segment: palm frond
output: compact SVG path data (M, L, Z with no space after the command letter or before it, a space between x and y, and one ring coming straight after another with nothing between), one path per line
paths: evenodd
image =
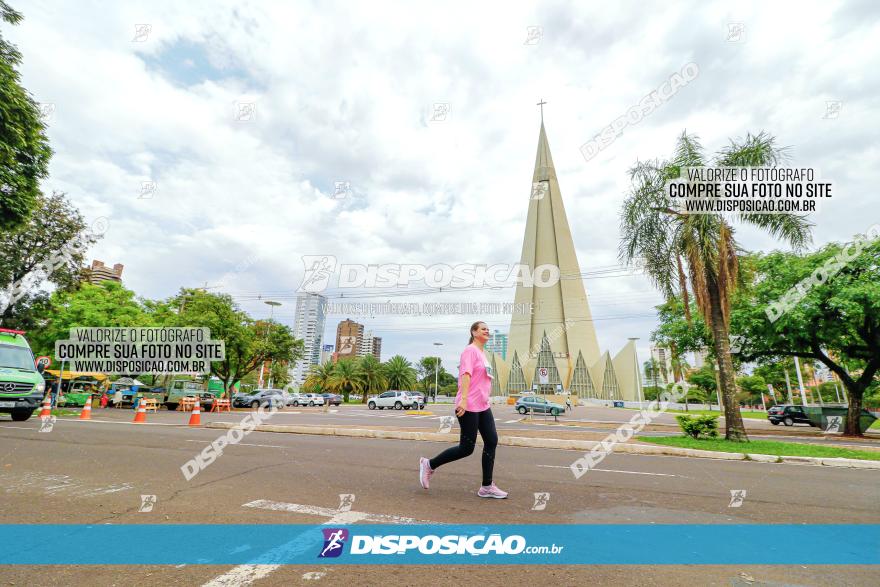
M778 239L786 242L796 250L802 250L812 242L811 227L815 225L804 216L784 213L786 214L742 214L737 216L738 221L760 228Z

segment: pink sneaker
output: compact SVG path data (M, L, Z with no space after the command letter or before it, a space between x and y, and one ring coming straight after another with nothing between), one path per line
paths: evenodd
M420 478L420 482L421 486L425 489L429 489L429 483L430 479L434 471L431 469L428 458L422 457L419 462Z
M501 490L493 483L488 486L481 486L478 492L478 496L484 498L489 498L504 499L508 497L508 493Z

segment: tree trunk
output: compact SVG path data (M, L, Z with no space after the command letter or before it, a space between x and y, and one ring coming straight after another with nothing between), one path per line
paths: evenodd
M848 400L848 406L844 434L846 436L863 437L859 424L859 419L861 414L863 398L864 388L856 383L853 387L845 386L846 393Z
M713 344L718 361L720 390L724 409L725 423L725 438L731 441L746 442L748 439L741 414L735 400L736 391L735 387L733 366L729 351L729 332L723 318L720 292L714 278L710 278L706 280L710 307L710 326L713 337Z

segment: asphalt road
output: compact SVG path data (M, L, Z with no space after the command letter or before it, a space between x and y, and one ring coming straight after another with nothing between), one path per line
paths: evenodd
M481 500L474 495L480 480L478 456L439 469L428 493L417 485L417 459L438 453L446 444L253 432L189 482L179 468L223 431L179 426L183 413L149 414L149 426L126 423L132 412L116 412L117 422L58 420L50 433L39 432L39 419L21 423L0 419L0 479L3 490L3 523L321 523L328 521L313 508L337 509L340 494L355 494L354 511L449 523L880 523L880 480L879 471L763 463L612 454L594 471L575 481L568 467L578 454L570 451L499 447L495 477L500 487L512 492L508 500ZM876 585L877 569L872 567L723 566L717 567L662 566L658 567L609 566L527 567L475 566L398 567L286 566L271 568L180 566L5 567L0 572L6 585L284 585L297 584L354 585L426 585L430 584L531 585L537 580L562 585L752 585ZM533 510L536 491L551 494L546 510ZM138 512L143 494L158 498L152 512ZM732 489L747 491L741 507L730 507ZM237 420L245 414L208 414L205 418ZM685 545L644 545L648 548L680 547ZM51 546L47 545L46 562L51 563Z

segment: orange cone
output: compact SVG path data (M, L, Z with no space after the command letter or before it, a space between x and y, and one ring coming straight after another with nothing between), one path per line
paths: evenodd
M140 403L135 416L133 423L146 423L146 410L143 404L144 403Z
M89 395L81 413L78 420L90 420L91 418L92 401L92 397L93 396Z
M200 426L200 402L196 401L193 407L191 415L188 424L190 426Z
M40 418L47 417L51 417L51 399L50 394L47 394L42 405L42 409L39 415Z

